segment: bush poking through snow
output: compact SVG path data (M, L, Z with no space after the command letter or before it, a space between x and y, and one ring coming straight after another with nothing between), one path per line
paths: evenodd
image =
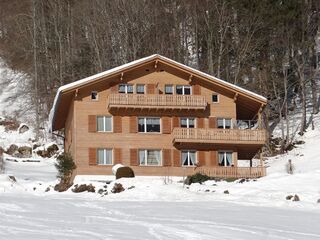
M91 192L95 192L95 188L92 184L86 185L87 184L82 184L80 185L76 184L72 190L72 192L77 193L86 192L84 191Z
M295 166L293 164L291 159L289 159L287 164L286 165L286 170L288 174L293 174L294 170L295 170Z
M320 204L320 199L318 199L317 202L318 203Z
M113 193L119 193L124 191L125 190L122 185L123 184L117 183L115 183L112 190L110 191Z
M300 201L300 199L298 195L296 193L293 198L293 201Z
M74 169L76 169L76 166L70 153L62 153L62 154L58 156L57 161L55 164L56 169L58 170L58 175L56 176L60 179L60 183L55 186L54 188L55 190L60 192L65 191L72 185L72 174Z
M196 174L189 176L185 179L184 183L187 185L191 185L193 183L200 183L200 184L208 180L213 180L213 178L206 175L200 173L196 173Z
M230 191L226 190L225 189L224 194L229 194L229 192Z
M286 200L291 200L293 197L293 195L288 195L287 197L286 195Z

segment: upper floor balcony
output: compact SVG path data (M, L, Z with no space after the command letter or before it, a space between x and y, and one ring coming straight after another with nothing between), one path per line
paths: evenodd
M230 129L208 128L174 128L173 133L173 143L198 143L221 144L250 144L261 145L265 144L267 138L267 134L265 129Z
M176 109L199 110L205 110L207 106L207 102L204 96L196 95L171 95L149 94L110 94L108 100L108 109L128 108L135 109Z

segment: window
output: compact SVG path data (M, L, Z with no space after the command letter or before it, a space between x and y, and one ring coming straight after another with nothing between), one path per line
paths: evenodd
M180 127L183 128L195 128L195 119L193 118L180 118Z
M176 88L176 94L181 95L191 95L191 86L187 85L177 85Z
M181 158L182 166L195 166L196 164L196 151L186 150L187 151L182 151Z
M131 84L119 84L119 93L123 93L132 94L133 92L133 85Z
M169 94L172 95L173 93L173 85L165 85L165 94Z
M138 132L160 132L160 118L155 118L146 117L142 118L138 118Z
M233 166L232 156L232 152L218 152L219 160L219 166L225 166L225 167L229 166Z
M214 103L218 103L219 102L218 95L219 94L212 94L212 102Z
M137 84L136 87L136 93L139 94L144 94L145 92L145 85L141 84Z
M97 152L97 164L100 165L111 165L113 164L112 155L112 149L98 149Z
M112 132L112 117L110 116L98 116L97 119L97 131L100 132Z
M98 92L96 91L92 91L91 94L91 100L98 100Z
M149 166L160 166L161 164L161 151L159 150L139 150L139 159L140 165Z
M232 120L230 119L218 118L217 124L218 126L216 127L223 129L231 129L232 124Z

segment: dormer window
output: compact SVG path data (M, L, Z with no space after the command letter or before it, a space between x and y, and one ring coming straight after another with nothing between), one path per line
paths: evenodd
M131 84L119 84L119 91L117 92L121 93L132 94L133 92L133 85Z
M214 103L218 103L219 101L218 94L212 94L212 102Z
M96 91L92 91L91 94L91 100L98 100L98 92Z
M136 87L136 93L139 94L144 94L145 92L145 85L143 84L137 84Z
M172 95L173 93L173 85L165 85L165 94L167 94Z
M176 88L176 94L179 95L191 95L191 86L187 85L177 85Z

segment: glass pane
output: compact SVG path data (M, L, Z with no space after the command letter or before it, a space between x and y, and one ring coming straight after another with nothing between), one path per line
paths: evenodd
M147 132L160 132L160 118L147 118Z
M144 121L146 119L142 118L139 118L138 121L138 132L145 132L145 128Z
M96 91L92 91L94 92L91 92L91 99L93 100L97 100L97 95L98 95Z
M133 93L133 85L127 85L127 93Z
M145 165L145 150L139 150L139 159L140 165Z
M165 85L165 94L173 94L173 86L171 85Z
M180 121L180 127L185 128L187 128L187 118L181 118Z
M105 131L110 132L112 131L112 117L105 117Z
M224 123L223 119L218 119L217 123L217 127L220 128L224 128L223 121Z
M98 157L97 162L97 163L102 165L103 163L104 165L104 149L98 149L98 153L97 156L98 154L97 159Z
M190 95L191 93L191 86L184 86L184 95Z
M119 93L125 93L126 87L126 85L122 84L120 84L119 87Z
M182 165L184 166L188 166L188 152L186 151L182 151L182 156L181 154L182 160Z
M182 95L183 93L183 86L179 85L177 85L176 88L176 94Z
M189 154L189 165L191 166L195 165L196 161L196 152L194 151L190 151Z
M97 131L104 131L104 117L102 116L98 116L97 119Z
M140 85L137 85L136 93L137 92L139 94L144 94L144 85L139 84Z
M224 166L225 165L224 162L225 162L224 159L225 153L224 152L220 152L218 153L219 157L219 166Z
M112 150L111 149L107 149L106 152L106 158L105 156L106 159L105 164L113 165L112 164Z
M231 127L231 119L225 119L225 127L226 129L230 129Z
M214 94L212 96L212 102L218 102L218 95Z
M226 164L227 166L231 166L232 164L232 153L231 152L227 152L226 155Z
M193 118L189 118L189 128L194 128L195 126L195 119Z
M147 153L147 165L159 165L160 163L160 151L156 150L148 150Z

